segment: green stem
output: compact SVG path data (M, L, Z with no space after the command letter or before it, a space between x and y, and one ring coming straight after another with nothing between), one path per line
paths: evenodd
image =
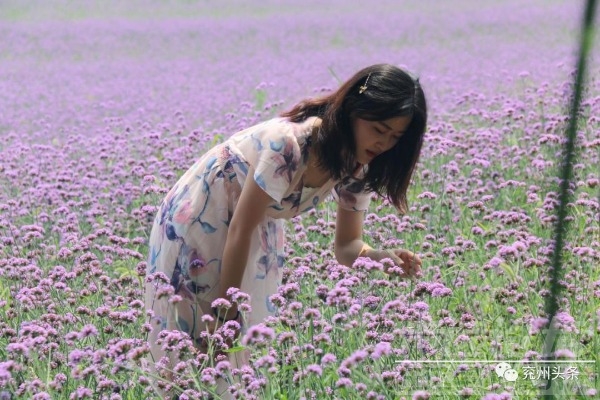
M553 321L559 309L559 300L562 288L559 282L563 275L563 267L561 261L562 251L564 244L564 237L567 231L567 206L570 198L569 189L573 173L573 162L576 157L575 150L575 142L577 135L578 116L585 79L587 59L592 46L594 30L594 18L596 6L596 0L587 0L582 27L573 96L571 100L569 124L567 128L560 182L559 202L554 237L554 250L552 256L552 269L550 273L550 287L551 295L546 298L545 309L548 320L548 329L547 338L551 336L552 340L545 340L543 353L544 357L548 362L546 367L551 369L558 333L553 331L555 327ZM555 399L554 386L549 378L541 389L541 398L546 399Z

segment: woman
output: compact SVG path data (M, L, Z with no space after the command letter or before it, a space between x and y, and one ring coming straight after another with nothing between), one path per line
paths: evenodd
M406 191L419 156L427 120L425 96L419 82L394 65L378 64L359 71L336 91L322 98L304 100L279 117L241 131L208 151L186 172L166 196L155 219L150 239L149 276L163 278L150 280L146 287L146 307L152 310L150 341L154 359L158 360L164 354L156 342L159 332L164 329L184 331L197 341L206 327L201 317L212 312L222 322L240 317L235 304L227 310L210 307L215 299L228 297L228 288L237 288L251 296L251 311L244 316L244 328L259 323L277 311L268 298L277 291L284 262L284 220L311 209L332 193L337 204L335 255L339 263L349 266L360 256L378 260L389 257L410 277L420 270L421 260L407 249L379 250L370 248L362 240L363 218L373 191L385 197L401 212L406 212Z

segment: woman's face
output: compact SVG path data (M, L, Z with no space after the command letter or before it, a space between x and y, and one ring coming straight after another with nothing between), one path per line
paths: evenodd
M356 158L359 163L363 164L367 164L379 155L391 149L395 145L405 132L411 121L411 116L404 116L400 117L396 117L381 121L370 121L354 117L352 120L352 124L356 146Z

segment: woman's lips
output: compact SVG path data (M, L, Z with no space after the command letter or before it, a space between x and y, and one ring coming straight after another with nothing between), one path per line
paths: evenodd
M369 150L366 150L367 155L371 158L375 158L377 155L377 153L375 153Z

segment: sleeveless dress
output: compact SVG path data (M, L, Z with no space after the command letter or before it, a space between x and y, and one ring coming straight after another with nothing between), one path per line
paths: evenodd
M162 329L185 331L196 341L205 327L202 315L211 313L211 302L217 298L219 290L221 260L230 222L250 167L255 168L252 178L273 200L267 211L266 216L256 229L251 240L249 255L240 290L251 295L252 311L246 316L242 334L251 326L261 322L267 317L275 314L276 308L268 298L277 292L281 279L284 262L284 225L286 220L312 209L331 193L341 207L362 212L368 208L370 196L359 179L365 171L360 171L356 177L348 177L338 181L331 180L319 188L304 188L303 174L306 170L315 116L295 124L286 118L275 118L236 133L224 142L210 149L185 173L168 193L157 211L150 236L147 273L149 277L162 273L163 285L147 280L145 300L146 309L152 310L150 323L153 327L149 340L154 361L165 355L155 341ZM166 287L171 294L181 295L181 301L174 304L169 301L169 296L159 295Z

